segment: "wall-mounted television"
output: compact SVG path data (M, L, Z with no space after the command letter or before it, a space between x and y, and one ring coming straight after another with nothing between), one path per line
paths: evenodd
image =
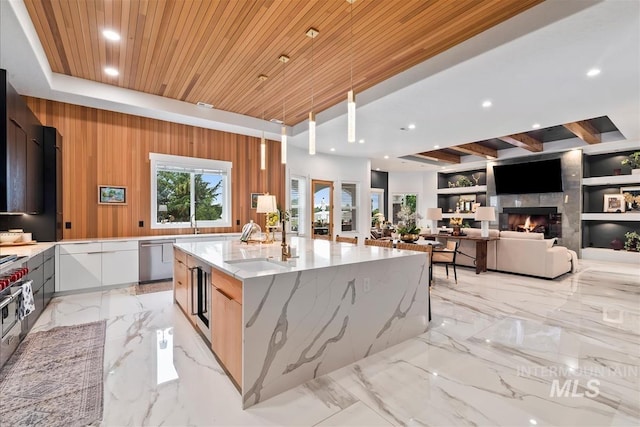
M561 158L557 159L521 163L506 165L497 165L493 167L494 177L497 194L517 194L538 193L563 192L561 162Z

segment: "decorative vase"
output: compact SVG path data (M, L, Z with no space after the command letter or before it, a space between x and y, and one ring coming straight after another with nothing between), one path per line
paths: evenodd
M614 250L620 250L624 247L623 242L619 239L616 238L610 242L610 248Z
M461 234L460 227L461 226L453 226L453 230L451 234L453 236L459 236Z
M400 238L403 242L410 243L412 243L418 240L419 239L419 235L417 234L402 234Z

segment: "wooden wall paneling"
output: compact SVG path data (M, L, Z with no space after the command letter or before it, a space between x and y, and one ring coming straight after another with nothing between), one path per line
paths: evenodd
M252 219L262 225L264 217L250 208L250 192L268 192L275 195L281 206L285 201L285 168L280 163L280 144L276 141L267 141L267 171L260 171L260 139L256 138L91 108L35 98L27 98L27 103L43 124L57 128L64 138L63 161L63 221L72 223L72 229L64 229L63 239L119 237L191 233L190 228L161 230L150 229L150 152L232 161L232 227L206 228L202 232L240 232L243 224ZM97 187L101 184L127 186L127 206L97 205ZM144 227L137 227L140 220L144 221Z

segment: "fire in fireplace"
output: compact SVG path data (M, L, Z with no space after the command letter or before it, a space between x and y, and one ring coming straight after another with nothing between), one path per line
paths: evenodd
M557 213L557 208L551 207L539 207L537 208L505 208L499 218L500 230L507 231L514 231L530 233L543 233L545 238L562 237L561 228L562 214Z

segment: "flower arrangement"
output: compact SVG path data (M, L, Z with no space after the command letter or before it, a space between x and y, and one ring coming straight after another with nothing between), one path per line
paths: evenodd
M636 209L640 204L640 194L634 196L632 193L624 192L623 195L625 201L629 206L630 209Z
M401 207L400 211L398 212L397 217L399 221L397 232L402 235L409 234L419 234L420 230L416 223L417 220L422 219L422 216L416 212L413 212L410 207L405 205Z
M266 225L269 227L276 227L278 226L279 218L279 212L270 212L272 213L267 213L266 218Z
M463 219L460 217L452 217L451 219L450 217L449 224L452 226L462 226Z

